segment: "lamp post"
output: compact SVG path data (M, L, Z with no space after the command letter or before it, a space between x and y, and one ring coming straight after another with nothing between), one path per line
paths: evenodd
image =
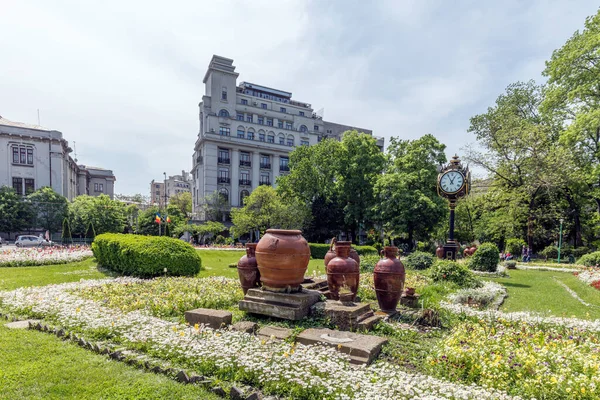
M562 230L564 219L562 218L560 218L559 240L558 251L558 258L557 260L560 265L561 252L562 238Z

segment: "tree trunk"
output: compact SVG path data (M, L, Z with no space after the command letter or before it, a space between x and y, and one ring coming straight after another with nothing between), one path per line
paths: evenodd
M566 198L572 211L573 215L574 229L575 237L575 241L574 245L577 247L583 246L582 233L582 229L580 217L580 212L579 207L573 198L571 194L569 188L566 191Z

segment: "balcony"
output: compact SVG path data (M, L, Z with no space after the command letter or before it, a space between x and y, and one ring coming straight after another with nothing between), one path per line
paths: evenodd
M270 180L263 180L261 181L260 181L259 185L269 185L269 186L271 185Z
M271 168L271 164L269 163L261 163L260 166L261 169L266 169L270 170Z
M289 172L290 168L289 170L289 165L280 165L279 170L282 171Z
M230 182L230 178L228 177L218 177L217 180L218 178L218 183L229 184Z
M251 186L252 183L251 180L244 179L240 179L239 181L239 185L244 186Z
M228 156L227 158L223 157L218 157L218 163L223 164L230 164L230 159Z
M251 161L240 160L240 161L239 165L242 166L251 167Z

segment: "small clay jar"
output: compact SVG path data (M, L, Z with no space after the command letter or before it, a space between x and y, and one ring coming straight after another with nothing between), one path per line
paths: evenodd
M444 257L444 249L441 245L436 248L436 255L439 259L443 259Z
M246 255L242 256L238 262L237 266L238 274L242 289L245 295L250 288L260 287L260 274L255 256L255 252L257 244L253 243L248 243L246 246Z
M326 268L330 260L336 257L335 246L339 245L347 245L351 246L352 242L348 241L343 241L337 242L335 238L333 238L329 250L326 254L324 258L324 264ZM350 247L350 251L349 256L353 259L360 265L360 257L356 250Z
M350 246L349 242L338 242L335 247L336 257L330 260L326 267L327 275L328 288L331 294L332 299L339 300L339 295L340 291L347 291L352 292L351 301L354 301L358 290L360 277L359 264L353 258L349 257L350 250Z
M401 296L405 281L405 270L403 265L397 257L398 251L398 247L385 247L382 252L384 256L376 265L374 269L374 283L377 299L381 310L385 312L395 312L396 308Z

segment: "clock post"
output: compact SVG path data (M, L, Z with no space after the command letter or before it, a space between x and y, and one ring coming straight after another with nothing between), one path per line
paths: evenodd
M437 187L439 195L447 199L449 203L450 215L448 240L443 247L443 258L450 260L456 260L456 256L458 252L459 248L458 242L454 239L455 211L458 199L468 195L470 190L471 176L468 167L463 167L458 156L456 154L448 164L441 167L438 177L438 182Z

